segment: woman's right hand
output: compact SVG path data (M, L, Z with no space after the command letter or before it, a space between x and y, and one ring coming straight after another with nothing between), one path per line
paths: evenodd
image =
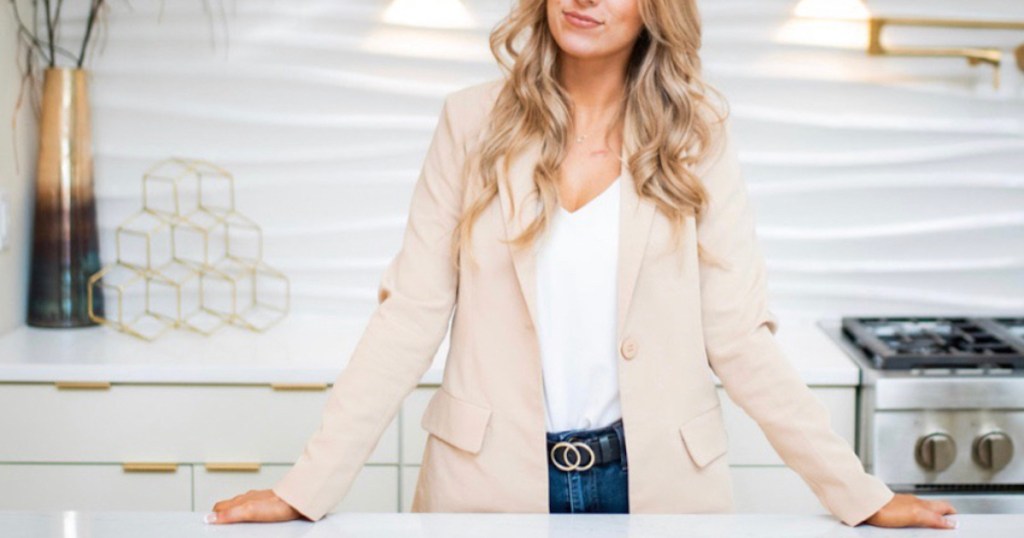
M300 519L308 519L280 498L270 489L250 490L246 493L218 502L214 505L211 513L206 515L206 522L215 524L245 522L276 522Z

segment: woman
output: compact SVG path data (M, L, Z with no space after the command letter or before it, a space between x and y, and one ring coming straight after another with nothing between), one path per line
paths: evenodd
M847 525L952 527L950 504L895 493L865 471L846 442L831 431L826 410L797 375L774 342L777 320L767 305L765 271L725 112L700 78L700 20L693 0L521 0L491 36L491 48L507 76L449 94L414 191L402 248L383 274L377 307L351 359L332 387L321 425L294 466L272 489L253 491L215 504L215 522L318 520L343 498L387 425L428 367L452 320L450 348L442 384L427 405L421 424L429 434L413 501L413 512L724 512L732 509L725 429L712 373L717 375L731 398L756 420L784 461L808 483L825 506Z

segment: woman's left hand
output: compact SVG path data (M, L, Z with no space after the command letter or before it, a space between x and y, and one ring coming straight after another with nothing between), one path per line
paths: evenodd
M956 521L943 516L956 513L955 509L949 502L937 500L926 500L910 494L896 494L893 498L877 512L863 522L870 525L882 527L926 527L944 529L951 529L956 527Z

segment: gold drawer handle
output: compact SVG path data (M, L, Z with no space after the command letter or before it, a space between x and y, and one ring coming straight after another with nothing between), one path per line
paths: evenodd
M205 469L209 472L259 472L261 468L261 463L249 463L227 462L225 463L205 463Z
M178 463L147 462L126 462L121 464L124 472L177 472Z
M74 389L97 390L108 390L112 387L110 382L96 381L59 381L54 383L57 389L62 390Z
M327 390L327 383L279 383L277 384L271 384L272 389L276 391L320 391Z

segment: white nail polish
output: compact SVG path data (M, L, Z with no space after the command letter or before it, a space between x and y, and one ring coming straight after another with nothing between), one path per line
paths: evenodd
M216 513L212 512L207 514L204 517L204 522L208 524L216 521L217 516Z

